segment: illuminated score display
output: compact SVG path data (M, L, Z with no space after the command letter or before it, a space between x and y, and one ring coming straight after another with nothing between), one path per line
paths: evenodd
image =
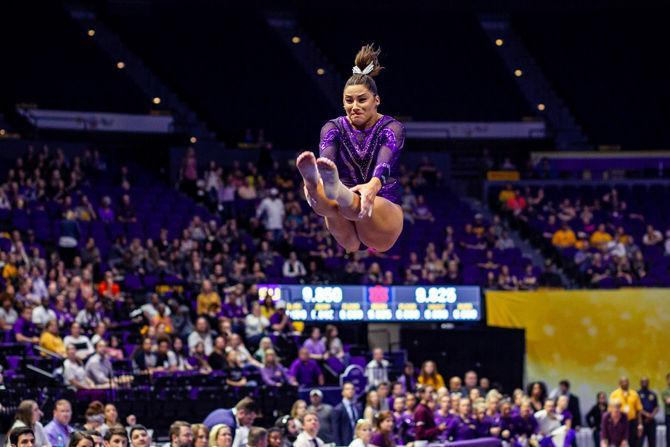
M281 300L287 303L287 311L292 319L300 321L368 321L372 322L389 321L481 321L481 295L480 288L476 286L393 286L309 285L292 285L262 284L258 286L259 300L264 301L269 295L275 302Z

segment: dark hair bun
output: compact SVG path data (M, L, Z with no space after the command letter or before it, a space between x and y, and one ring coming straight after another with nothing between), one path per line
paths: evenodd
M355 64L362 72L371 62L374 68L372 72L367 75L374 77L378 75L384 67L381 66L379 62L379 55L381 52L380 48L376 49L374 48L373 44L365 45L360 49L355 58Z

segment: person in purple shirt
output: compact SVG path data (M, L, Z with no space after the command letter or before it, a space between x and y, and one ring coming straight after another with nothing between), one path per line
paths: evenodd
M527 399L521 403L519 415L514 418L512 435L516 437L529 439L538 432L538 423L531 411L531 406Z
M275 350L269 349L265 351L264 365L260 370L261 378L266 385L276 387L282 387L288 384L297 386L298 384L295 378L288 375L286 368L277 361Z
M454 442L457 441L463 441L478 438L477 424L475 420L470 417L471 404L469 398L463 398L459 401L458 410L458 416L452 419L446 429L448 439Z
M294 328L289 316L286 312L286 304L283 300L276 303L276 312L271 316L269 320L272 331L283 334L294 332Z
M452 420L453 416L450 412L450 395L443 395L439 400L437 409L434 414L435 425L439 425L443 424L448 427ZM447 431L446 430L439 434L438 440L442 441L447 441L448 437Z
M394 426L393 430L394 434L394 442L398 445L404 445L403 435L404 427L405 416L404 412L405 408L405 400L404 396L403 396L393 398L392 409L392 413L394 421Z
M324 383L324 377L320 368L315 360L310 359L309 352L306 348L301 348L299 351L298 358L292 363L288 374L293 377L301 386L306 387L322 386Z
M327 227L338 243L348 252L357 251L362 243L381 252L389 251L402 232L403 210L399 205L402 191L400 183L393 177L404 142L405 130L403 124L388 115L383 115L378 112L380 101L374 77L382 70L378 59L379 51L366 44L357 54L352 76L347 80L343 96L346 115L329 121L321 128L320 143L320 158L316 160L313 152L303 152L295 162L304 180L306 199L316 214L325 217Z
M38 330L36 326L32 321L32 308L28 306L23 308L19 317L14 324L13 329L17 342L24 343L31 343L35 344L39 343Z
M303 343L302 347L308 350L310 358L314 360L325 360L327 357L327 353L325 343L321 336L321 332L319 328L315 326L311 329L310 337Z
M53 412L53 419L44 428L44 430L50 443L54 447L64 447L69 444L70 436L75 430L69 425L72 415L72 410L70 402L64 399L56 401Z
M378 447L395 447L396 445L393 429L394 429L394 415L389 411L382 411L377 416L376 431L372 436L369 444Z
M514 419L515 417L512 412L512 405L509 401L505 401L501 404L500 411L499 423L500 431L500 435L501 439L508 441L512 439L513 434L514 430Z
M417 381L413 363L408 361L404 366L402 375L398 377L397 382L401 384L403 388L402 393L412 392L416 389Z

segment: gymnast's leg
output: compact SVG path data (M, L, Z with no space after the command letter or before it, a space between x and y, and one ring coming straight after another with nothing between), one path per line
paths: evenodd
M339 213L345 218L354 222L358 239L364 244L381 252L389 250L394 244L402 232L403 222L403 212L401 207L382 197L376 197L371 216L359 217L360 209L360 196L350 191L339 179L337 168L333 162L324 158L318 158L317 165L322 181L325 195L336 202L339 207Z
M348 252L356 252L360 247L360 242L354 224L339 213L339 207L336 201L328 199L324 192L324 187L316 165L316 160L312 152L307 151L299 155L296 164L303 178L305 184L304 191L309 204L316 213L325 218L326 227L340 245Z

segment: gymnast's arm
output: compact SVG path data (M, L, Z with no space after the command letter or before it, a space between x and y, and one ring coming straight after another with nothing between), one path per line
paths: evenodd
M390 180L392 167L396 164L403 146L404 146L405 132L404 126L398 120L390 123L387 127L382 130L383 134L382 143L375 162L375 167L372 176L378 178L383 186Z
M339 131L335 124L331 121L328 121L322 128L320 133L319 156L329 159L335 163L336 161L336 157L339 144Z

